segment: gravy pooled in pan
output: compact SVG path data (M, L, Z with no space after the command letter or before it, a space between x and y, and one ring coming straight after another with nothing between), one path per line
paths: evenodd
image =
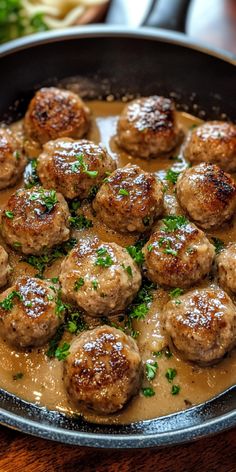
M166 415L208 400L236 383L236 219L236 189L233 172L236 168L236 130L234 125L221 122L202 123L198 118L182 112L176 112L172 100L157 96L139 99L126 104L119 102L91 101L85 104L75 93L45 87L36 93L22 121L0 129L0 204L1 208L0 273L0 387L28 401L70 414L82 414L91 422L124 423Z

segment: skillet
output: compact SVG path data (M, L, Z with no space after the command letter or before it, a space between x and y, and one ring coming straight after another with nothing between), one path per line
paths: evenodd
M157 94L174 97L178 107L204 119L228 118L234 122L236 116L233 101L235 89L235 62L233 56L216 50L211 50L191 41L182 34L145 28L135 31L124 28L112 28L101 26L94 26L59 32L45 34L19 40L1 47L0 52L0 120L14 120L21 117L34 91L43 85L56 84L69 77L78 77L83 84L82 91L86 98L103 98L112 94L116 99L128 94L131 96ZM24 401L11 394L0 390L0 422L5 425L38 436L67 443L84 446L114 448L133 448L172 445L213 434L236 425L236 387L234 386L212 400L182 412L151 420L138 422L127 425L95 425L85 422L82 417L69 418L59 412L52 412Z

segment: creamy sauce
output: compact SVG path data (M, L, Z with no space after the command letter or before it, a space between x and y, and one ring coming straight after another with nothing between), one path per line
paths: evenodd
M160 312L163 305L168 299L168 293L160 289L155 292L153 301L148 314L144 320L135 322L135 328L140 332L137 341L144 362L150 359L158 362L158 369L156 377L151 385L144 378L143 387L153 386L156 395L150 398L144 397L141 393L132 400L123 411L115 415L103 417L99 417L93 414L83 414L89 421L109 423L129 423L136 420L152 418L182 410L188 407L208 400L236 383L236 349L216 366L204 368L193 365L182 360L175 352L171 359L164 356L157 358L152 353L165 347L167 342L160 326ZM49 359L45 353L48 347L24 352L16 351L0 338L0 387L26 400L51 409L67 413L81 413L69 404L65 391L62 379L62 363L54 359ZM92 101L87 104L93 112L93 122L88 138L97 143L102 143L117 161L119 166L123 166L130 162L137 164L146 171L154 172L163 179L166 169L170 167L179 171L188 166L179 151L179 160L173 160L169 157L162 157L149 161L134 158L119 150L115 143L116 123L124 104L119 102L108 103ZM87 235L92 236L96 234L104 241L114 241L123 246L134 243L135 239L132 235L124 236L108 229L94 218L89 205L83 210L93 221L94 225L92 229L76 233L77 238ZM21 260L20 256L7 247L13 269L9 287L18 276L23 274L34 275L36 270ZM236 241L236 219L215 232L208 234L219 237L225 242ZM171 395L171 385L167 380L165 376L167 368L175 368L178 374L173 382L181 387L179 395ZM193 123L198 124L200 120L188 114L178 112L178 120L186 133ZM166 193L166 207L169 213L180 212L173 193L173 189L169 188ZM0 192L0 207L2 208L10 196L22 183L21 181L16 187ZM60 270L61 259L44 272L46 277L56 277ZM67 332L62 339L71 342L73 336ZM22 372L23 377L15 380L13 376ZM20 131L21 123L11 126ZM91 327L95 320L88 320ZM210 281L204 281L202 285L207 285ZM4 241L0 241L5 248Z

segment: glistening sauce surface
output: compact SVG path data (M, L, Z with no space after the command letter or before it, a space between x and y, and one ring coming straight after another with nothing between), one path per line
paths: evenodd
M135 327L140 333L137 340L144 364L149 358L158 362L157 375L151 385L155 391L155 396L147 398L141 393L132 400L123 411L115 415L103 417L99 417L94 414L84 414L86 418L94 422L127 423L137 420L153 418L159 416L182 410L192 405L206 401L236 383L236 349L216 366L203 368L185 362L175 354L170 358L165 357L155 358L153 352L158 351L166 345L166 341L160 327L159 316L162 306L168 299L168 293L163 290L154 292L154 298L148 314L144 320L136 321ZM41 405L53 410L57 410L68 413L80 413L75 407L69 404L65 391L62 379L63 364L55 359L49 359L45 354L47 347L24 352L14 350L0 338L0 388L13 393L25 400ZM181 171L186 165L184 159L175 160L165 157L149 161L133 158L117 148L114 140L117 118L125 104L117 102L93 102L87 103L93 113L93 123L88 138L98 143L102 142L118 162L118 166L123 166L129 162L136 163L145 170L157 173L162 179L165 174L165 170L170 167ZM123 246L134 243L134 236L119 235L107 229L99 222L94 219L94 226L90 230L77 231L77 238L97 234L105 241L114 241ZM9 287L19 275L24 274L34 275L37 271L22 260L12 251L6 248L10 255L10 262L13 268ZM236 241L236 219L210 235L218 236L226 243L230 241ZM178 395L172 396L171 391L171 385L167 380L165 375L167 368L175 368L177 373L174 383L180 385L181 389ZM186 131L194 124L200 122L196 118L184 113L178 113L178 120ZM170 212L174 213L178 212L173 193L169 190L165 194L166 204ZM45 273L46 277L56 277L60 270L61 260L54 263ZM3 207L15 188L0 192L0 207ZM71 342L73 336L66 333L63 339ZM22 373L24 377L13 380L17 373ZM144 377L143 386L148 387L150 385ZM89 205L85 212L92 218ZM203 285L211 283L207 279ZM22 186L21 181L17 187ZM1 244L6 247L2 240Z

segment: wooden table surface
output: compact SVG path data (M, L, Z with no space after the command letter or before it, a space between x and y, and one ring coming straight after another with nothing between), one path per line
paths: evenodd
M91 472L126 472L141 471L150 472L236 472L236 429L192 443L172 448L134 451L110 451L96 450L63 445L28 436L0 426L0 472L45 472L63 471L68 472L72 471ZM191 35L216 45L230 50L236 53L236 2L232 0L194 0L192 12L188 24L188 31Z

